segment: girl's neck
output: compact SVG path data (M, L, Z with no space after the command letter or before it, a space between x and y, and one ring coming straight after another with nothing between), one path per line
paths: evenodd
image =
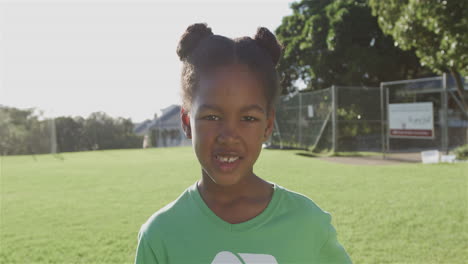
M198 190L206 202L220 204L229 204L246 198L249 199L253 199L268 196L270 196L272 192L272 185L264 180L260 178L253 173L248 177L244 177L244 180L233 185L227 186L223 186L216 184L204 171L202 174L202 179L198 183Z

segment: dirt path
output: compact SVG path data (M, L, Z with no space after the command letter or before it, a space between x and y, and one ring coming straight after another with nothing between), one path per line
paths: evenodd
M346 164L363 165L391 165L409 163L421 163L421 154L418 152L415 153L395 153L387 154L385 159L383 159L382 155L374 156L367 156L345 157L321 157L318 159L325 160L331 162Z

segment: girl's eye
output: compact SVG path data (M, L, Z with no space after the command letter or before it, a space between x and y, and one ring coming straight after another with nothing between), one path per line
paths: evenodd
M241 119L244 121L253 122L253 121L257 121L258 119L254 117L250 116L245 116Z
M208 115L204 117L203 118L203 119L212 121L216 121L219 120L219 117L215 115Z

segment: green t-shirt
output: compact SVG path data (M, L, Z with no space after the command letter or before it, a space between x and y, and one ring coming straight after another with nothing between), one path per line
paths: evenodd
M335 229L331 224L331 218L330 214L320 209L315 203L305 196L288 190L275 184L272 199L264 211L251 220L237 224L229 224L214 214L204 202L195 183L186 190L174 201L155 213L142 225L138 235L138 244L135 261L136 264L163 263L179 264L198 263L224 264L283 263L318 263L322 264L335 263L352 263L343 247L337 242Z

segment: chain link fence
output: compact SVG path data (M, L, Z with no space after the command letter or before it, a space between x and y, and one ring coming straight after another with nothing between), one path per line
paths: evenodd
M446 150L468 143L468 113L463 110L462 103L455 93L457 92L455 82L450 77L438 76L438 77L382 83L380 87L362 87L334 86L318 91L304 92L282 96L277 104L276 113L275 128L269 144L274 147L305 149L318 152L324 151L355 152L361 151L384 152L403 152L418 151L430 149ZM396 103L416 103L419 102L433 102L434 134L433 139L393 138L389 137L388 116L388 105ZM468 89L465 81L465 94Z
M329 137L329 131L326 131L331 115L331 88L309 93L301 93L293 94L281 97L277 106L275 129L272 136L271 143L276 146L291 148L307 148L317 145L321 137Z
M405 103L414 103L431 102L433 106L433 137L420 139L414 138L395 138L387 136L384 145L386 152L397 152L416 151L428 149L435 149L443 151L447 151L461 145L468 144L468 112L463 110L463 103L457 93L457 89L454 79L447 75L435 77L382 83L382 88L386 101L386 105ZM468 87L463 79L464 93L467 93ZM384 120L388 119L387 111L384 116Z
M271 141L272 146L286 148L297 148L318 151L380 151L382 130L380 116L380 89L376 87L354 87L334 86L322 90L283 96L280 99L276 109L276 120L275 129Z

